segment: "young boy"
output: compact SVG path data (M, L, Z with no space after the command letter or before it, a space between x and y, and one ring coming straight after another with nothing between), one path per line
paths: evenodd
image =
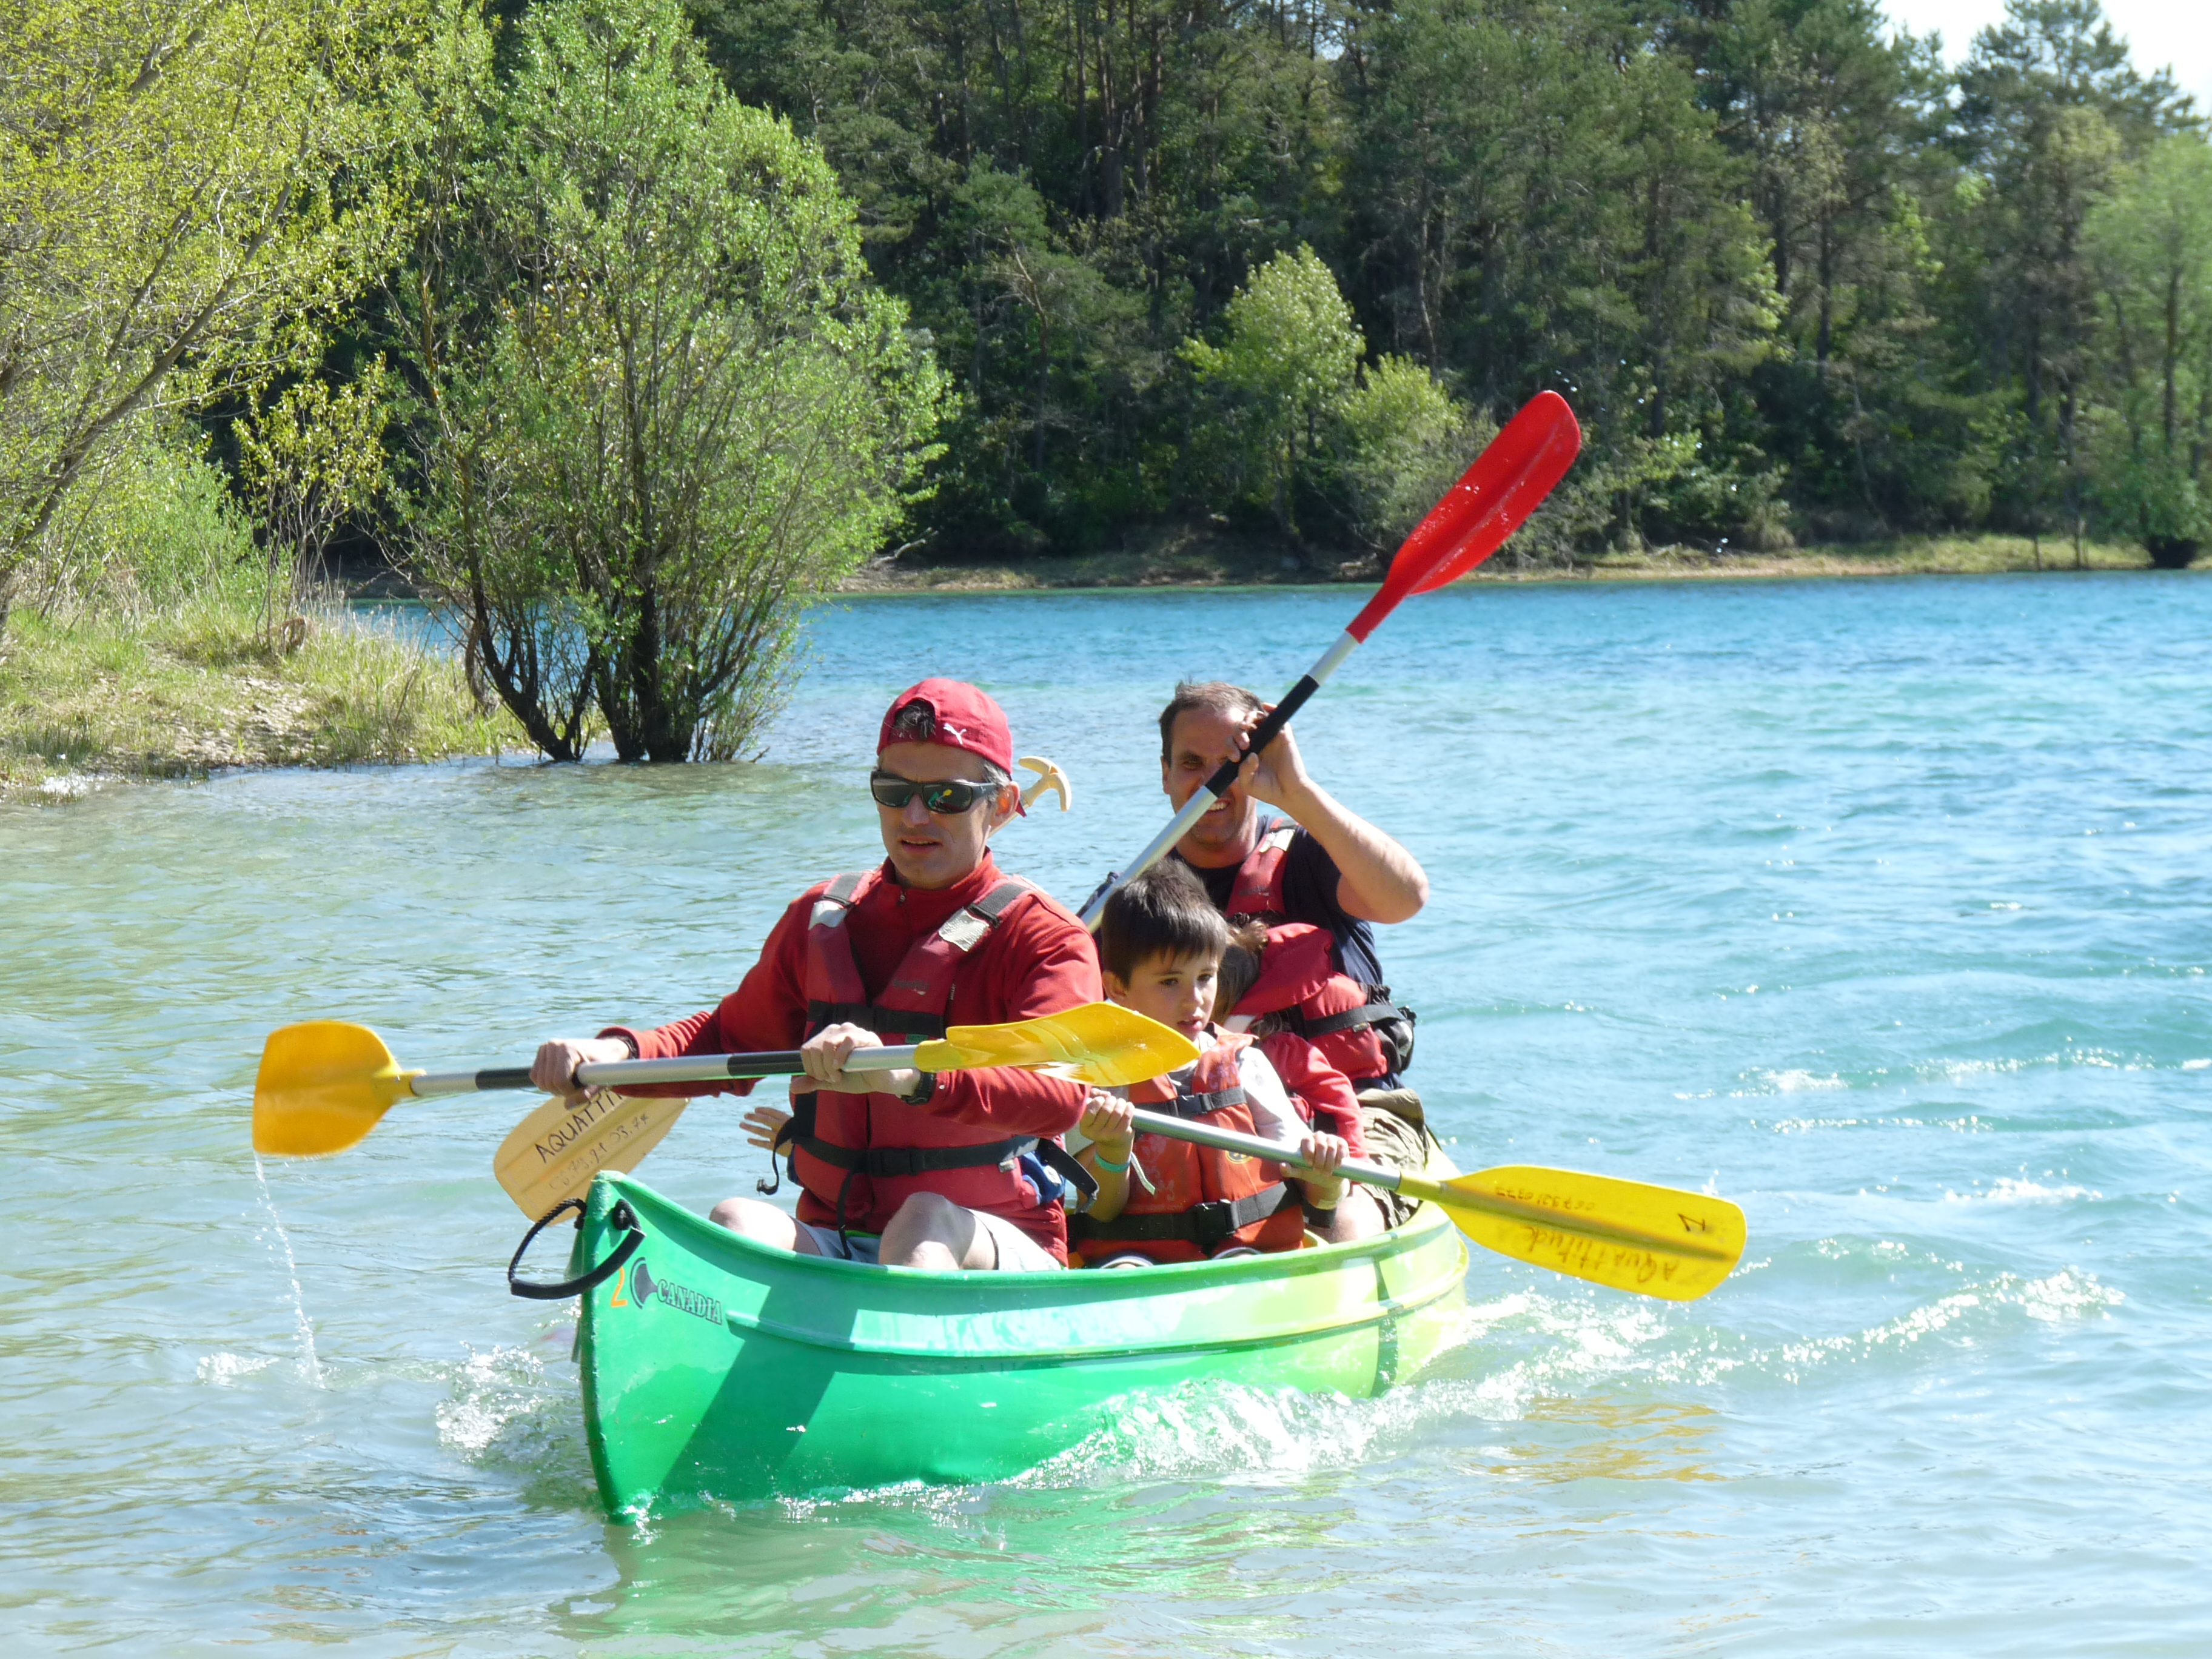
M1070 1240L1090 1265L1111 1267L1297 1249L1309 1220L1325 1240L1345 1236L1341 1180L1331 1174L1347 1153L1344 1139L1307 1129L1273 1068L1250 1038L1222 1031L1213 1023L1218 975L1231 939L1227 924L1188 869L1166 861L1118 890L1105 908L1097 938L1103 983L1109 999L1180 1031L1205 1052L1184 1072L1119 1091L1093 1091L1069 1144L1101 1187L1084 1212L1070 1217ZM1299 1160L1313 1175L1286 1182L1281 1166L1133 1130L1132 1105L1197 1119L1298 1148Z

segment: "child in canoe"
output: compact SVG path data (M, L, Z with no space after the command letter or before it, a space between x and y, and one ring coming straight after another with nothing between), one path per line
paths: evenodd
M1326 1239L1340 1232L1343 1182L1332 1173L1348 1152L1341 1137L1309 1129L1268 1060L1250 1037L1224 1031L1213 1023L1218 975L1231 942L1228 925L1188 869L1166 861L1117 890L1104 909L1097 938L1103 983L1109 999L1180 1031L1205 1052L1185 1071L1117 1091L1094 1091L1068 1143L1101 1188L1082 1213L1069 1216L1070 1241L1089 1264L1109 1268L1297 1249L1309 1223ZM1133 1130L1132 1106L1190 1118L1298 1148L1299 1159L1314 1175L1290 1180L1280 1165Z

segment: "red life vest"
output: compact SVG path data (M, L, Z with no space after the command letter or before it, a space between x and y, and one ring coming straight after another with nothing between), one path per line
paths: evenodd
M1335 939L1326 929L1305 923L1286 923L1269 927L1260 976L1235 1006L1236 1018L1254 1021L1269 1015L1280 1015L1282 1026L1310 1041L1330 1065L1355 1084L1385 1075L1392 1065L1373 1022L1400 1013L1394 1003L1371 999L1370 989L1337 968Z
M1285 855L1298 830L1290 820L1274 820L1264 825L1255 848L1240 866L1224 914L1230 915L1285 915L1284 888Z
M835 1212L836 1227L878 1234L905 1199L918 1192L933 1192L968 1207L1000 1213L1035 1209L1046 1201L1019 1166L1024 1155L1041 1153L1037 1137L1002 1134L917 1108L888 1094L821 1091L795 1097L792 1117L777 1135L777 1149L788 1149L793 1178ZM881 870L837 876L815 902L807 930L805 980L810 1036L835 1023L858 1024L893 1046L944 1036L957 966L1010 909L1034 892L1026 882L1006 878L910 947L875 1002L869 1001L845 925L852 910L884 878ZM1060 1162L1072 1162L1056 1145L1046 1143Z
M1301 1116L1314 1129L1344 1139L1352 1158L1365 1158L1367 1154L1355 1091L1342 1073L1325 1059L1312 1043L1288 1030L1277 1030L1261 1039L1258 1045L1277 1073Z
M1280 1165L1146 1133L1135 1139L1127 1200L1120 1216L1099 1222L1080 1214L1069 1217L1069 1236L1091 1260L1129 1251L1164 1262L1197 1261L1239 1244L1272 1252L1297 1249L1304 1224L1302 1200L1281 1177ZM1154 1107L1246 1134L1257 1133L1247 1097L1238 1080L1237 1055L1251 1041L1237 1034L1217 1034L1218 1041L1188 1071L1130 1086L1127 1095L1133 1104ZM1152 1190L1136 1177L1135 1164L1140 1164Z

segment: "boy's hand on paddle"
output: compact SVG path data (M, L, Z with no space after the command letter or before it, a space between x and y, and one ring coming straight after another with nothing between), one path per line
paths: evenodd
M896 1095L913 1091L920 1075L914 1068L847 1073L844 1063L858 1050L884 1047L876 1034L853 1024L837 1024L828 1026L805 1042L799 1051L806 1078L817 1087L849 1094L885 1093Z
M1341 1185L1334 1177L1334 1172L1348 1155L1348 1145L1343 1139L1329 1133L1309 1133L1300 1141L1300 1162L1319 1176L1328 1180L1331 1185Z
M763 1150L774 1151L776 1134L782 1126L791 1121L792 1114L770 1106L756 1105L739 1121L750 1145Z
M1076 1127L1078 1132L1116 1161L1125 1161L1134 1138L1132 1104L1106 1091L1093 1090Z
M629 1045L617 1038L554 1039L542 1043L530 1068L532 1085L555 1096L568 1099L579 1098L589 1091L574 1082L574 1073L580 1065L599 1061L624 1060L632 1057Z
M1310 1132L1300 1140L1300 1161L1310 1173L1298 1178L1309 1202L1322 1209L1331 1208L1342 1199L1346 1182L1334 1173L1349 1152L1347 1143L1335 1135Z

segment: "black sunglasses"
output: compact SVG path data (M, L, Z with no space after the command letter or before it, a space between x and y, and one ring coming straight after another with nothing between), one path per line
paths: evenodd
M978 803L994 799L1006 785L968 781L918 781L878 770L871 774L870 792L876 803L894 809L902 809L918 793L927 811L937 815L957 816L971 811Z

